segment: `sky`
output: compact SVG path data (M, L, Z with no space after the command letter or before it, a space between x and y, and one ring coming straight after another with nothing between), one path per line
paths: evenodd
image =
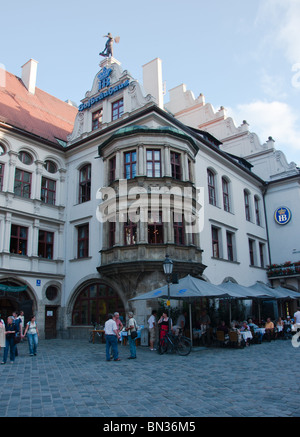
M21 1L15 0L1 5L0 48L0 63L4 69L21 77L21 67L31 58L38 61L37 86L62 100L70 99L79 105L80 101L91 88L93 80L99 70L100 52L104 49L107 32L120 37L120 43L114 45L114 56L131 75L142 83L142 66L157 57L162 60L163 80L166 84L165 103L169 101L168 90L183 83L197 98L201 92L207 103L211 103L217 112L220 106L225 107L238 127L246 119L250 130L258 135L261 143L265 143L270 135L275 141L275 148L284 152L288 162L294 161L300 166L300 0L184 0L132 0L128 2L117 0L106 1L100 0L54 0L47 2L36 0Z

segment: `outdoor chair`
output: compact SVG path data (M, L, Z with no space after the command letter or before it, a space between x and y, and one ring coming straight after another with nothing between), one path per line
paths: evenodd
M229 334L229 345L232 347L240 347L242 346L242 342L241 345L239 345L238 338L238 333L234 331L230 331Z
M216 336L217 344L221 347L227 346L226 345L225 335L224 331L216 331Z

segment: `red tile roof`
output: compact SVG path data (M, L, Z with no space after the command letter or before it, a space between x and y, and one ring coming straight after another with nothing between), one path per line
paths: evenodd
M6 71L5 80L5 87L0 87L0 121L56 143L58 143L56 139L67 141L67 135L72 132L76 115L78 111L76 108L37 88L34 95L28 92L25 86L20 78Z

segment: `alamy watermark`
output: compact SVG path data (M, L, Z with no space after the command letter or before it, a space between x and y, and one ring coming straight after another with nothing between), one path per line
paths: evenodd
M103 223L108 221L126 223L129 219L132 223L143 222L154 222L171 223L173 213L178 218L174 221L181 221L184 217L185 233L197 233L202 231L204 226L204 187L199 188L172 186L173 187L163 186L152 186L147 188L136 185L128 189L127 179L118 181L116 188L110 187L105 187L101 188L97 191L96 198L101 201L96 210L96 216L99 222Z

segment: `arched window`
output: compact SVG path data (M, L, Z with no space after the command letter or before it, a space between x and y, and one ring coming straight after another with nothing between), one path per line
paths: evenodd
M246 190L244 190L244 196L245 214L246 220L249 221L251 220L250 209L250 195L248 191Z
M259 227L261 225L260 214L260 200L258 196L254 196L255 211L256 223Z
M223 177L222 180L223 201L223 206L225 211L230 212L230 207L229 190L229 184L228 180Z
M24 164L29 165L31 165L33 161L33 158L28 152L24 151L20 151L18 155L19 160Z
M79 174L79 203L83 203L90 200L91 196L91 166L92 165L88 164L86 165L80 169Z
M211 170L207 170L208 186L209 203L212 205L216 206L216 193L215 180L215 176L213 172Z
M125 312L123 304L117 293L110 287L101 283L94 283L87 286L82 290L77 298L73 309L72 318L72 325L90 325L95 322L100 324L104 324L109 313L119 312L121 316L125 316Z

